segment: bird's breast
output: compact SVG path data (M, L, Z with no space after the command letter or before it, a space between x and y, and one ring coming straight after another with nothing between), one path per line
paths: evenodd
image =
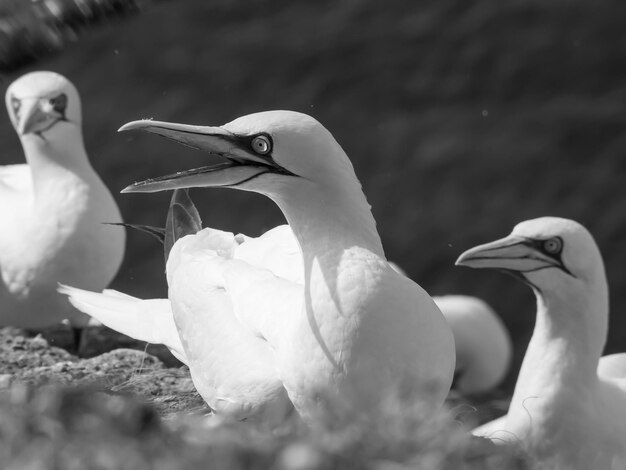
M454 364L454 348L450 332L441 314L430 298L418 286L389 268L386 261L373 255L357 256L349 253L330 269L325 268L325 259L315 260L304 269L309 281L305 287L304 311L292 343L290 371L284 375L290 396L303 397L317 389L343 393L354 393L358 402L371 404L384 395L382 391L406 381L412 385L420 384L427 386L429 381L437 381L436 390L449 388Z

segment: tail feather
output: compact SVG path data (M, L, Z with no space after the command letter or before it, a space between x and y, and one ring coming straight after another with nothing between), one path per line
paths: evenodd
M133 296L111 289L104 289L102 292L103 295L122 299L126 299L135 301L138 300L142 300ZM64 289L68 287L69 286L63 286ZM165 299L156 299L159 300L167 300Z
M67 295L70 302L75 308L93 317L110 328L138 340L156 344L164 344L180 362L187 364L187 359L175 325L170 303L168 299L152 299L144 300L110 289L106 289L101 293L93 292L59 284L58 291L62 294Z

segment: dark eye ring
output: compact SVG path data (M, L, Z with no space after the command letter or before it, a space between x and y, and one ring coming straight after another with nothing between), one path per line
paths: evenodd
M547 253L555 255L561 252L563 245L561 238L557 237L556 237L545 240L543 243L543 248Z
M12 96L11 99L11 105L13 109L15 115L17 115L19 112L21 106L21 102L19 99Z
M54 110L60 113L64 113L67 106L67 96L65 93L61 93L61 94L55 97L49 99L49 101L52 106Z
M263 135L259 135L254 137L251 143L251 148L257 153L261 155L266 155L271 152L272 148L271 141L267 136Z

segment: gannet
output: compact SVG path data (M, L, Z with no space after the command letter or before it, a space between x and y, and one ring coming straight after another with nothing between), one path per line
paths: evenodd
M484 301L476 297L460 295L432 296L451 328L456 348L456 360L453 387L462 394L481 394L494 388L501 382L508 371L512 353L512 343L507 330L493 309ZM118 299L112 299L111 309L101 310L108 302L101 297L96 303L97 294L81 293L64 285L61 292L70 296L70 300L82 311L91 315L109 327L129 336L146 341L164 344L169 347L174 355L184 362L177 333L164 334L162 328L166 324L160 313L154 316L149 313L154 307L146 305L145 313L138 309L137 299L125 309ZM257 238L239 234L234 237L238 243L234 256L254 265L268 269L279 277L302 284L303 265L298 243L289 225L279 225ZM123 225L143 231L157 237L164 245L166 263L174 240L180 238L180 234L197 233L202 227L200 216L187 191L174 190L165 228L151 226L128 224ZM395 263L388 262L393 269L406 276L405 272ZM175 329L175 325L172 319L166 323ZM163 315L173 316L171 309ZM155 328L155 321L161 326ZM152 331L161 333L152 335Z
M597 371L599 376L602 377L626 378L626 353L617 353L601 357L599 363Z
M626 467L626 380L599 376L597 371L599 359L606 340L608 317L608 288L601 254L589 232L577 222L561 218L545 217L523 222L517 225L508 237L467 250L459 258L456 264L477 268L493 268L510 272L531 286L537 298L537 317L534 331L520 371L508 414L495 423L499 429L491 423L481 428L481 432L489 431L487 437L501 441L520 440L533 456L547 468L570 469L620 469Z
M118 227L105 226L101 222L120 222L121 216L113 197L89 163L83 142L81 127L81 104L77 90L65 77L52 72L33 72L20 77L7 88L6 103L10 119L21 141L27 163L0 167L0 213L3 223L0 233L0 324L28 328L42 328L67 318L74 328L83 327L90 318L74 308L56 291L58 281L90 289L103 289L111 281L121 263L125 244L125 231Z
M188 364L177 330L169 299L142 299L110 289L106 289L99 293L60 284L58 290L61 294L65 294L76 308L94 318L109 328L138 340L154 344L162 344L169 348L173 355L183 363ZM243 260L253 265L267 269L279 277L295 282L303 283L303 265L298 244L289 225L280 225L257 237L251 237L241 234L223 233L234 240L234 258ZM175 189L172 196L165 227L160 227L123 223L119 225L140 230L157 238L163 244L166 265L173 243L183 236L199 232L202 228L201 218L186 189L181 190Z
M512 356L512 342L509 334L502 321L494 310L483 300L473 296L461 295L445 295L432 297L446 319L452 331L455 343L456 359L454 378L452 388L463 394L480 394L492 390L500 384L508 372ZM403 275L408 275L398 264L390 261L391 267Z
M505 377L509 369L512 356L512 343L509 333L501 320L493 309L484 301L476 297L463 295L432 296L451 328L455 340L456 354L455 379L452 387L463 394L477 394L484 393L497 387Z
M417 284L393 270L387 263L373 217L349 159L329 132L311 116L287 111L270 111L245 116L220 127L194 126L156 121L134 121L119 130L142 129L224 158L225 163L181 172L133 184L123 192L150 192L189 187L224 187L261 193L271 198L283 212L297 241L297 252L303 263L294 275L291 263L275 263L254 249L255 240L208 228L178 240L171 250L166 269L173 314L193 380L200 394L215 411L245 420L284 410L286 395L302 417L313 415L325 393L337 394L365 414L393 389L418 391L435 406L443 403L450 386L455 362L453 338L448 325L431 297Z
M500 383L508 371L512 353L511 339L504 325L492 308L484 301L476 297L461 295L432 296L452 330L456 349L456 358L453 388L464 394L480 394L493 389ZM167 300L156 312L153 305L145 303L145 309L139 308L141 299L120 294L130 302L123 303L110 288L101 294L85 292L63 285L58 291L70 296L70 301L79 309L119 332L139 340L166 345L178 359L186 363L173 318L173 314ZM295 282L303 283L303 265L297 241L289 225L279 225L256 238L240 234L234 236L237 242L234 257L268 270L280 277ZM177 194L175 189L167 223L169 227L182 226L183 231L190 226L194 227L193 233L200 231L201 223L197 210L186 193ZM164 244L166 263L172 245L166 239L168 234L172 240L172 229L144 225L122 224L152 234ZM396 263L389 262L390 266L401 274L407 275ZM167 324L173 330L166 333L164 329ZM176 208L180 208L180 215L174 215Z

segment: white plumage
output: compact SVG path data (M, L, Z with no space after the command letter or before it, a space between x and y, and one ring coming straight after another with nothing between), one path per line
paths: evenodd
M611 378L622 378L626 379L626 353L616 353L610 355L604 356L600 359L597 371L600 377Z
M212 408L239 418L278 417L293 403L302 416L310 416L318 408L320 393L338 394L365 413L395 387L408 387L436 405L442 403L450 386L454 364L454 347L451 332L435 303L417 284L394 271L387 263L370 209L348 158L329 132L310 116L286 111L274 111L245 116L221 127L205 127L140 120L121 129L143 129L226 158L228 163L183 172L132 185L126 192L147 192L186 187L218 186L260 192L278 203L295 235L297 251L291 250L282 258L299 257L303 264L279 261L278 257L254 246L269 243L210 229L180 239L173 247L167 263L169 298L195 386ZM281 240L278 250L289 250Z
M121 217L115 201L88 161L82 138L80 98L74 86L62 76L52 72L33 72L21 77L11 84L5 94L9 116L22 144L27 164L0 166L0 216L2 223L0 234L0 324L31 328L45 327L67 318L74 327L84 326L89 317L74 309L56 290L58 281L100 291L111 281L122 261L126 233L119 227L105 226L102 222L120 222Z
M501 320L487 303L475 297L459 295L434 296L433 298L452 330L456 348L455 388L462 393L471 394L483 393L496 387L508 372L512 351L511 339ZM150 315L154 306L148 303L158 300L147 300L145 306L139 309L139 299L121 294L126 299L132 299L132 303L113 297L115 291L108 290L102 295L63 286L60 292L71 296L70 300L74 305L114 330L143 341L167 345L178 359L186 363L169 303L166 299L159 300L162 309ZM298 243L289 225L279 225L257 238L240 234L228 236L234 239L233 257L270 271L278 277L297 283L303 283L303 265ZM233 285L233 298L239 303L248 297L235 293L248 285L243 283ZM390 262L392 268L404 275L403 271L396 265ZM167 320L161 318L161 314L168 316ZM250 305L250 311L254 311L254 305ZM172 329L166 333L163 328Z
M506 328L494 310L484 301L476 297L460 295L433 296L435 302L442 312L451 328L455 342L456 354L455 381L453 387L460 392L466 394L480 394L493 389L500 384L508 372L512 356L512 341Z
M110 289L106 289L101 293L97 293L60 284L58 293L68 295L72 305L79 310L88 314L108 327L138 340L154 344L165 344L177 359L186 364L187 360L176 329L169 299L150 299L144 300Z
M606 339L608 319L608 289L601 255L592 237L584 227L571 220L547 217L523 222L506 238L470 249L461 255L457 264L478 268L494 268L508 270L531 286L537 297L537 316L535 328L522 365L508 413L505 417L481 427L475 432L491 438L497 442L519 440L545 468L576 470L601 469L623 469L626 465L626 380L597 375L598 364Z
M479 394L487 392L498 386L505 377L509 369L512 355L512 342L509 334L504 324L494 310L484 301L476 297L463 295L432 296L435 302L448 322L454 337L456 354L455 377L452 387L463 394ZM390 261L390 266L399 273L407 275L405 271L397 264Z

